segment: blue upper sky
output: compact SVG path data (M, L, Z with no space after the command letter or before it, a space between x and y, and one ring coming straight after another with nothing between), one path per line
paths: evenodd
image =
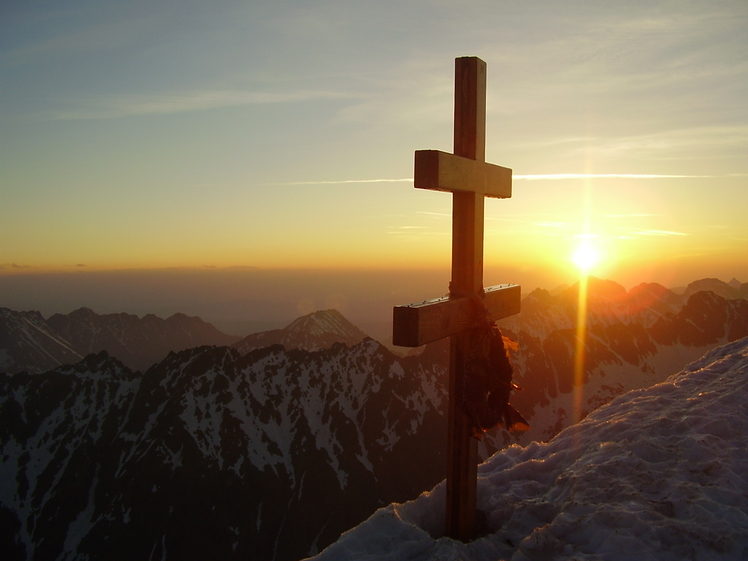
M449 195L412 190L413 150L432 148L451 151L454 57L475 54L488 63L487 160L514 169L514 198L487 203L486 263L562 267L580 243L594 243L609 276L619 279L636 264L654 280L678 279L681 269L702 267L706 276L747 276L748 227L744 217L748 200L748 10L746 1L672 2L438 1L99 2L74 0L69 2L4 2L0 8L0 271L184 266L339 267L449 267Z

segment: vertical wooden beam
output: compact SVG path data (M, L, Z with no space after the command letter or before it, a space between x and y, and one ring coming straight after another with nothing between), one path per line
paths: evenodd
M487 70L486 63L477 57L462 57L455 60L454 155L485 162L485 130L486 82ZM459 291L479 294L482 288L483 271L484 195L471 192L454 192L453 197L452 255L452 286Z
M455 60L455 93L453 154L484 162L485 158L485 126L486 104L486 86L487 66L485 62L476 57L462 57Z
M445 530L448 537L465 542L471 541L475 536L475 528L477 493L477 441L471 434L469 422L463 410L463 367L469 347L467 332L451 336L450 345L449 402L448 453Z
M475 537L475 526L477 491L477 440L472 437L470 424L463 407L464 364L469 350L469 331L451 337L450 343L448 464L447 477L446 535L467 542ZM482 194L456 191L453 195L452 261L452 279L451 288L454 295L479 294L482 289L483 269L483 246L484 198ZM485 129L486 63L475 57L456 58L455 77L454 155L485 161Z
M453 291L457 292L456 296L463 296L467 293L479 295L482 288L483 269L484 204L486 199L480 194L465 192L457 192L453 194L452 239L452 265L451 280Z

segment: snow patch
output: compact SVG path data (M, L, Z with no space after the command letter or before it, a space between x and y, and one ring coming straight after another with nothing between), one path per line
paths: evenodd
M392 561L439 559L446 560L505 559L514 561L592 559L620 560L745 559L748 548L748 393L748 338L715 350L666 381L648 389L629 392L589 415L584 421L561 432L547 444L514 445L498 453L479 467L478 509L485 514L488 534L468 544L441 537L444 509L444 484L404 505L393 504L382 509L316 557L316 561L386 558Z
M77 549L82 540L88 533L93 525L92 521L95 505L94 500L96 487L98 483L98 474L96 474L89 490L88 503L84 510L80 512L74 521L70 523L64 544L63 553L66 558L77 558Z

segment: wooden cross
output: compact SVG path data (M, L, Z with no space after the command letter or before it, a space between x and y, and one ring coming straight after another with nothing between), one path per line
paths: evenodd
M479 325L481 317L476 303L479 297L494 321L520 312L520 287L516 285L500 285L483 290L484 197L511 198L512 170L485 162L486 63L477 57L463 57L455 59L454 154L431 150L415 151L414 187L421 189L453 192L452 245L452 270L449 296L416 304L395 307L393 317L393 343L398 346L415 347L450 336L448 464L447 475L446 536L465 541L473 540L475 532L477 475L477 440L472 437L471 425L463 407L464 362L469 353L469 330Z

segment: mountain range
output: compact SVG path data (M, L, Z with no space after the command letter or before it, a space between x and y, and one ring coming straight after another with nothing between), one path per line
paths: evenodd
M39 373L67 364L78 362L89 354L104 351L118 359L130 369L142 371L166 357L167 353L205 345L231 345L240 338L225 334L199 318L176 313L165 320L149 313L141 318L135 315L122 313L100 315L85 307L66 314L55 314L46 319L37 311L18 312L5 308L0 308L0 370L7 373L26 372Z
M380 508L364 523L340 537L313 561L357 561L363 559L385 559L392 561L552 560L557 561L600 560L606 561L707 559L744 561L748 548L748 429L748 337L714 349L663 383L622 395L547 442L506 448L478 467L477 506L481 524L475 540L465 543L443 537L445 487L443 483L412 501Z
M409 500L440 482L445 472L447 342L428 345L418 356L398 357L374 340L353 341L363 335L336 311L316 312L265 338L272 345L254 349L251 336L230 346L211 345L175 351L140 373L104 351L75 362L76 347L37 313L2 311L5 324L17 330L0 332L4 361L13 356L6 341L23 341L49 360L70 356L73 363L46 370L0 374L0 548L10 559L131 558L205 559L210 557L291 560L316 553L382 505ZM531 423L530 436L514 437L499 428L489 432L480 445L484 459L510 442L543 441L628 389L647 387L662 380L716 345L748 335L748 301L702 291L678 294L651 283L627 291L611 281L588 280L583 368L575 374L579 285L552 293L537 289L523 300L521 314L501 321L502 332L520 344L514 356L515 380L523 387L510 400ZM325 348L317 341L331 331L340 339ZM47 348L27 341L52 341Z
M321 351L286 350L279 344L243 355L229 347L201 347L172 354L140 375L103 352L43 374L0 375L0 475L0 547L6 559L119 558L124 559L296 559L316 552L385 503L413 496L441 479L444 461L445 403L443 373L427 356L402 360L370 338L351 348L339 343Z
M88 354L105 351L132 370L143 371L165 358L168 353L206 345L233 346L243 355L254 349L280 344L289 349L322 350L340 342L350 346L362 342L367 336L335 310L318 311L298 318L284 328L252 334L243 338L223 333L200 318L177 314L165 319L149 314L142 317L123 313L99 315L87 308L81 308L68 314L55 314L45 320L38 311L17 312L6 308L0 308L0 371L14 373L23 371L38 373L82 360Z
M641 284L627 291L615 282L591 278L587 283L584 315L585 331L578 332L579 284L566 288L554 296L544 290L535 290L523 299L521 313L498 322L504 334L518 343L518 350L512 357L515 369L515 380L524 390L513 393L511 401L530 421L531 429L518 440L522 443L546 440L616 396L633 389L647 387L662 381L716 346L748 336L748 300L737 297L729 300L710 291L694 291L699 286L723 288L728 284L712 279L692 283L681 296L655 283ZM509 442L506 433L499 433L500 439L493 446L500 449ZM576 361L578 348L582 350L583 361Z

